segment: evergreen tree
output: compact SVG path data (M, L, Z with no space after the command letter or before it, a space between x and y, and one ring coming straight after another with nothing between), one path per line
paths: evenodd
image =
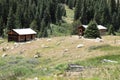
M21 12L20 7L22 6L18 6L17 9L15 17L15 28L22 28L21 19Z
M56 15L56 19L57 23L61 23L59 22L62 21L62 14L63 16L62 12L61 7L62 9L62 4L60 4L57 6Z
M50 11L51 19L52 23L56 23L56 13L58 2L57 0L51 0L50 7Z
M112 16L115 11L116 13L116 0L108 0L109 7L110 15Z
M77 31L78 27L79 26L83 24L79 21L81 20L77 20L73 22L72 27L72 33L70 34L78 34L78 29Z
M81 6L81 0L77 0L77 2L75 8L74 16L74 20L78 20L80 16L81 12L80 14Z
M97 38L97 37L101 38L100 35L100 33L97 27L97 25L95 21L91 21L88 26L86 30L85 29L84 37L89 38Z
M12 8L12 6L9 10L9 12L7 20L7 29L10 30L14 28L15 28L14 23L14 16Z
M48 35L47 30L47 25L45 23L44 18L41 23L41 29L40 33L41 33L39 37L47 37L48 36L47 33Z
M30 28L38 32L37 29L38 28L37 21L35 20L33 20L30 25Z
M108 32L109 35L116 35L115 32L113 25L110 25Z
M87 9L86 0L84 0L82 6L80 19L83 25L84 24L88 24L89 20L88 22L87 15Z
M73 9L74 5L74 0L69 0L68 3L69 8L72 9Z
M2 18L1 16L0 21L0 36L4 35L3 34L3 30L4 28L2 22L3 24Z
M113 13L111 24L112 22L113 25L111 26L113 26L115 31L117 31L119 28L119 21L117 20L119 20L116 12Z
M46 10L44 12L44 16L41 23L41 30L40 28L41 36L39 37L47 37L48 35L47 31L48 29L49 27L50 29L50 25L51 19L50 15L48 11L48 8L46 8Z

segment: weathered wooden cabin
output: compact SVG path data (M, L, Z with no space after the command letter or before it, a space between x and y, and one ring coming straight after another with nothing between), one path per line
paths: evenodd
M84 34L85 29L87 29L88 25L80 25L82 26L78 26L78 34L79 36L83 36ZM100 32L100 35L104 35L106 32L107 28L101 25L97 25L98 28Z
M37 33L33 30L29 28L25 28L27 29L12 29L12 30L8 32L8 41L12 41L21 42L29 41L35 39Z

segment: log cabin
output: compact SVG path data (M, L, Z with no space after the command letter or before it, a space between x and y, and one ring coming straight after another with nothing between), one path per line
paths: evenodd
M82 26L78 26L78 34L79 36L83 36L84 34L85 29L87 29L88 25L80 25ZM101 25L97 25L98 28L100 32L100 35L105 35L107 28Z
M22 42L29 41L35 39L37 33L33 30L30 28L26 28L24 29L13 29L8 32L8 43L9 41Z

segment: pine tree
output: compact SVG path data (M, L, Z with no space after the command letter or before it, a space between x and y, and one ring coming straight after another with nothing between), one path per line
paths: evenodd
M47 37L47 26L44 20L44 18L41 23L41 28L40 33L41 33L39 37Z
M35 20L33 20L30 25L30 29L31 28L36 31L38 32L37 27L38 29L37 21Z
M84 24L88 24L89 20L88 22L87 15L87 9L86 0L84 0L82 6L80 19L83 25Z
M62 20L62 12L61 7L62 9L62 4L58 4L56 12L56 19L57 23L60 23Z
M56 13L58 2L57 0L51 0L50 7L50 11L51 19L52 23L56 23Z
M108 32L109 35L116 35L115 32L113 25L110 25Z
M110 0L108 1L110 14L112 16L115 11L116 13L116 0Z
M73 9L74 5L74 0L69 0L68 3L69 8L72 9Z
M15 28L22 28L21 19L21 13L20 6L21 8L20 4L17 8L16 14L15 17Z
M78 27L79 26L83 24L79 21L81 20L77 20L73 22L72 26L72 30L71 34L74 34L72 35L77 34L78 34L78 29L77 31Z
M7 29L10 30L14 28L15 28L14 23L14 16L12 8L12 6L9 10L9 12L7 20Z
M47 7L45 11L44 10L44 14L41 24L41 30L40 28L41 36L39 37L48 37L48 33L47 32L48 28L50 28L50 26L51 18Z
M2 22L3 24L2 17L0 17L0 36L4 35L3 34L3 28L4 30L3 26Z
M97 38L97 37L101 38L100 35L100 33L97 27L97 25L95 21L91 21L88 26L86 30L85 29L84 37L89 38Z
M74 16L74 20L78 20L80 16L81 4L81 0L77 0L77 2L75 8Z

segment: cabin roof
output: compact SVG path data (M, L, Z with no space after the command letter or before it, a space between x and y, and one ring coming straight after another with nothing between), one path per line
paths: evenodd
M36 34L36 32L30 28L26 28L24 29L13 29L13 31L20 35L25 35L32 34Z
M97 25L97 26L99 30L102 29L107 29L107 28L101 25ZM89 26L87 25L81 25L85 28L87 28Z

